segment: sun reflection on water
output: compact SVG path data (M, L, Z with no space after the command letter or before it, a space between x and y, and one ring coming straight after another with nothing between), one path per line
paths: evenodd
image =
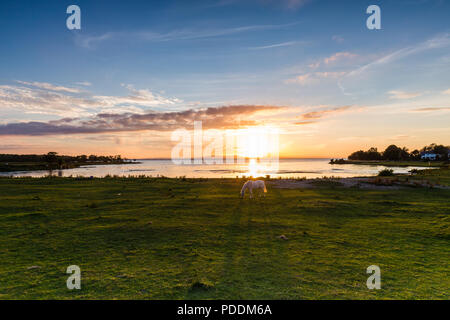
M245 164L241 168L245 171L244 175L248 176L257 177L273 174L278 172L279 151L279 131L277 127L264 126L254 127L237 131L237 154L241 157L246 159Z
M257 159L250 159L248 164L248 168L247 173L248 175L253 177L257 177L260 171L259 169L260 169L256 160Z
M258 159L250 158L246 164L241 167L243 171L242 175L255 178L257 177L261 177L269 175L274 175L278 173L279 166L278 165L278 161L273 161L265 159Z

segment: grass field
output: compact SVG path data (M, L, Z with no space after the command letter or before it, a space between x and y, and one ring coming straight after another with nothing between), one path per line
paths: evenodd
M313 189L277 189L269 186L266 200L240 200L237 195L243 180L229 179L192 180L188 179L144 178L77 179L63 178L0 178L0 299L300 299L450 299L450 190L418 187L395 190L367 190L356 188L344 188L325 181ZM66 268L73 264L80 266L82 275L82 289L70 291L66 287ZM368 290L366 268L374 264L381 268L381 290ZM418 179L425 179L428 175L442 184L450 185L450 170L441 170L421 174Z

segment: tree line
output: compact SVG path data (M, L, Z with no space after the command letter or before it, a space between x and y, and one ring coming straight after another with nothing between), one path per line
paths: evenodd
M406 147L401 148L395 145L391 145L387 147L384 151L380 152L376 148L372 147L366 151L361 150L354 152L350 155L348 157L349 160L379 160L400 161L417 160L421 160L421 155L426 152L438 154L440 160L449 160L450 146L439 145L434 143L429 145L424 147L420 150L416 149L410 152Z
M44 162L53 164L76 163L90 163L94 162L99 163L121 163L125 161L120 155L110 156L84 155L72 156L60 155L56 152L49 152L49 153L40 155L32 154L27 155L11 154L0 154L0 162L40 162Z

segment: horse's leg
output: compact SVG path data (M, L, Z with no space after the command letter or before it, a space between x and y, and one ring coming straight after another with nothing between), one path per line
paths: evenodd
M251 188L249 189L250 197L251 198L253 198L253 192Z

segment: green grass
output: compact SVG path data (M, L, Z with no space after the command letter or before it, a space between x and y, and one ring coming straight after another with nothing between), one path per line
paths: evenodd
M417 175L414 176L414 180L425 181L430 181L430 182L448 186L450 186L450 173L449 175L450 170L448 169L440 169L438 170L432 169L428 170L420 170Z
M398 190L372 190L341 187L335 184L319 184L313 189L276 189L269 186L267 199L261 201L239 200L238 193L243 180L227 179L204 180L153 178L72 179L68 178L0 178L0 299L292 299L449 299L450 215L450 190L419 188L406 188ZM66 287L66 268L73 264L80 266L82 274L82 289L70 291ZM368 290L366 268L373 264L381 266L382 290ZM450 180L449 170L440 170L439 182L448 184ZM279 239L284 234L288 240Z

